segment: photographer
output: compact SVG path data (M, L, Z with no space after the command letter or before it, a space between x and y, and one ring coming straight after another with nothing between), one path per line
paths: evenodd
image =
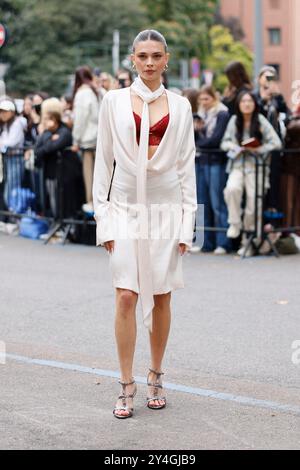
M116 78L118 82L118 87L121 88L126 88L130 86L132 84L133 80L132 74L131 71L127 70L120 69L117 73L116 76Z
M276 69L271 66L264 66L259 73L258 82L258 90L255 94L259 107L259 111L272 125L282 142L283 142L286 134L285 123L286 118L290 115L290 111L282 94L280 94L278 83L278 75ZM279 198L280 176L281 171L280 162L280 153L276 150L272 155L270 171L270 188L267 200L267 204L269 207L269 211L276 212L279 208Z

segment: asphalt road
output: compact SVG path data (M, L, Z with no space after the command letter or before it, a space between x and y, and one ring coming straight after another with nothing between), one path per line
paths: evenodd
M300 338L299 278L300 274L300 256L262 257L241 260L231 255L220 257L202 254L185 256L184 265L186 288L174 292L172 299L172 329L164 366L168 401L168 407L160 412L148 410L145 405L146 389L144 382L149 362L148 334L142 324L140 306L138 310L138 339L135 360L135 374L138 384L134 418L122 421L113 418L112 411L119 388L117 381L118 366L113 329L114 319L114 297L108 265L108 255L103 248L69 245L44 245L40 242L0 234L0 349L6 347L6 362L0 365L0 449L182 449L300 449L300 355L291 345Z

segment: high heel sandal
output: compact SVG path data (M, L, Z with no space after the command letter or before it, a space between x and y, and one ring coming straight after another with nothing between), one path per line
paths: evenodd
M163 387L161 383L161 376L165 374L162 372L158 372L150 368L149 367L149 372L147 378L147 385L154 388L153 395L154 396L149 397L148 395L147 400L147 407L151 409L161 409L165 407L166 405L166 397L164 396L159 396L159 389L163 390ZM149 382L149 377L150 373L156 374L156 378L155 382ZM164 401L164 404L150 405L151 401L157 402L160 401Z
M124 419L132 417L133 413L133 408L127 406L126 401L126 399L130 398L132 399L135 397L137 390L136 384L134 380L131 382L127 383L119 381L119 382L122 387L122 393L123 394L119 395L118 400L121 399L123 404L123 406L116 406L113 411L113 415L117 418L122 419ZM126 387L133 384L135 384L135 388L133 392L133 393L126 395ZM121 410L128 412L128 414L124 415L123 415L116 413L116 411L120 411Z

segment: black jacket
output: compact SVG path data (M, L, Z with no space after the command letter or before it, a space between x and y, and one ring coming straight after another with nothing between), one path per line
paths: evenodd
M259 107L259 112L267 118L269 122L270 122L281 139L282 139L280 124L279 119L279 114L284 113L288 116L290 115L290 111L284 99L283 95L279 94L273 96L271 100L267 102L261 98L259 91L258 90L255 94Z
M200 162L204 164L210 164L215 163L221 164L226 162L227 158L225 153L220 151L214 153L210 151L206 152L205 149L220 149L220 145L228 123L230 116L227 111L220 111L217 116L216 124L213 132L211 137L206 137L205 133L201 132L195 132L195 140L197 152L197 156L199 154Z
M72 145L72 134L69 128L62 123L55 132L60 137L56 140L52 140L53 134L49 131L44 131L38 138L35 146L36 164L38 166L44 165L44 174L45 178L50 179L55 179L57 176L57 162L58 152L63 150Z

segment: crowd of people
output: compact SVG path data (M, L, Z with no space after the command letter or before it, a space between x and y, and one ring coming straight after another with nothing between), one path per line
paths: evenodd
M190 101L194 119L196 155L197 200L204 209L204 240L201 248L197 237L191 252L203 251L224 254L234 250L243 256L249 233L255 228L255 162L258 157L265 157L267 164L265 183L267 213L278 215L282 212L285 226L300 226L300 199L299 195L300 161L296 153L282 155L282 149L296 149L300 147L300 104L290 111L279 89L277 72L272 66L263 66L255 84L252 83L243 65L239 62L231 62L225 70L229 83L223 94L209 84L203 84L200 89L172 90L183 95ZM37 212L57 219L59 213L58 180L58 166L62 164L64 193L63 213L64 217L77 217L79 212L93 216L92 191L99 111L104 94L111 89L129 87L134 79L130 70L119 70L115 77L98 69L81 66L76 69L72 93L57 98L40 91L28 95L24 98L22 109L18 109L14 100L6 96L0 99L0 153L7 158L0 159L0 209L11 209L10 196L15 186L34 185ZM40 177L39 168L43 169L42 176L46 197L42 205L42 192L36 178ZM27 181L29 170L36 171L33 183ZM164 85L168 87L168 77L164 75ZM257 182L262 186L262 179Z

